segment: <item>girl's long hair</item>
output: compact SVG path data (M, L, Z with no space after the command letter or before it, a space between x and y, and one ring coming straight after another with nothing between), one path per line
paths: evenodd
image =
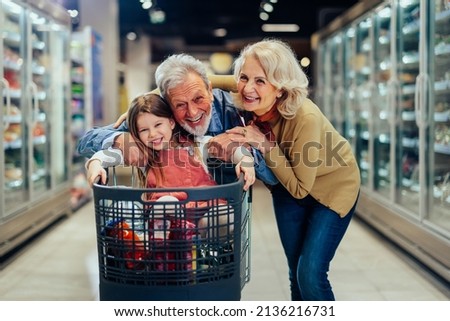
M136 97L132 102L128 111L127 120L129 130L131 135L134 139L140 152L144 154L148 160L145 167L144 174L141 170L137 170L138 175L141 187L146 187L146 175L150 169L153 169L156 177L157 181L162 181L164 178L160 169L160 165L157 160L158 152L148 147L145 143L140 140L137 125L138 116L144 113L148 113L160 117L169 118L173 118L173 114L171 108L163 98L157 94L153 93L146 93ZM176 123L172 136L174 139L173 143L177 144L177 138L180 134L180 126Z

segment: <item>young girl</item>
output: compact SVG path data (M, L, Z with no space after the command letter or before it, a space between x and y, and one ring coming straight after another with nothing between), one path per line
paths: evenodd
M206 157L204 150L209 137L196 137L195 141L188 136L174 120L171 109L159 95L152 93L146 93L135 98L132 102L128 114L127 120L130 133L138 144L140 151L147 154L148 161L145 167L138 171L142 187L152 188L194 187L218 185L211 176L204 161ZM97 152L86 163L88 181L92 185L96 178L100 177L102 183L106 183L106 172L104 168L123 164L123 158L121 152L116 149L111 149ZM236 149L233 159L236 164L236 175L243 173L245 182L244 189L247 190L255 181L255 172L251 155L245 148ZM167 198L167 193L153 194L150 199L155 200L165 196L164 200L183 200L187 198L186 193L170 193L171 198ZM185 206L201 206L199 202L189 203Z

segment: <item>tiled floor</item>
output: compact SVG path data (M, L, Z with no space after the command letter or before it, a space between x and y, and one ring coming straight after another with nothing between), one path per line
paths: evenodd
M93 203L88 203L72 216L57 225L35 241L18 257L0 271L0 300L65 300L69 301L88 300L98 300L98 278ZM385 242L363 224L356 219L351 224L331 266L330 277L337 300L368 301L405 300L434 301L449 300L450 296L447 290L435 285L424 273L414 268ZM285 258L280 246L271 206L270 195L262 185L257 184L254 189L252 228L252 248L251 279L242 292L242 301L278 301L289 300L289 294Z

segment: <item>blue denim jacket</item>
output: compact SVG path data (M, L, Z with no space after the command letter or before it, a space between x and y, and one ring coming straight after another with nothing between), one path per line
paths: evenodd
M240 112L234 105L230 94L224 90L218 89L213 89L213 93L214 99L212 107L212 115L210 124L206 135L214 136L225 132L225 130L230 129L236 126L243 126L243 123L251 119L251 114L244 112ZM127 122L123 122L118 129L114 129L112 124L107 126L94 128L90 130L79 140L77 148L79 154L86 157L91 157L96 151L110 147L114 137L121 132L128 131ZM255 159L255 171L258 179L269 185L274 185L278 183L277 178L267 166L263 157L258 150L253 149L253 155Z

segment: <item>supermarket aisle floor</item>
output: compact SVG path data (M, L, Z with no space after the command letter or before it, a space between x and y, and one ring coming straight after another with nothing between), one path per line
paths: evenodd
M91 201L69 218L63 221L35 241L18 257L0 272L0 300L85 300L98 300L98 277L93 205ZM450 299L448 293L436 286L424 275L413 268L374 233L369 230L358 220L353 220L331 266L330 278L337 300L369 301L402 300L437 301ZM261 184L257 184L254 189L252 228L252 270L251 280L242 291L242 301L276 301L289 300L287 269L279 241L272 211L270 195Z

